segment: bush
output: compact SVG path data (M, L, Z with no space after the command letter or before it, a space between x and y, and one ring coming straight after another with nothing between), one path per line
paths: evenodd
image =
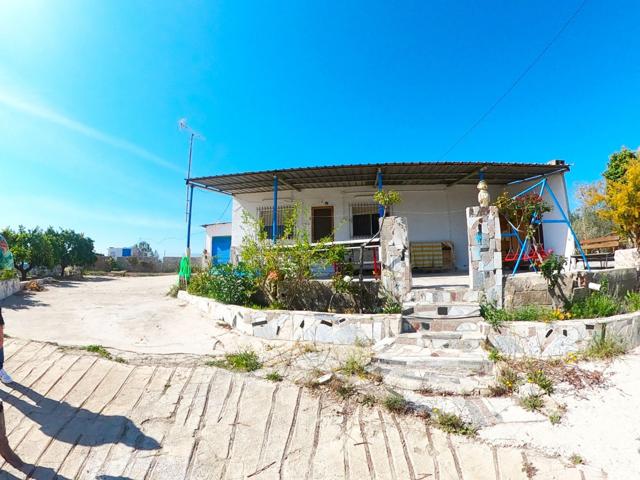
M16 271L13 269L5 269L0 271L0 281L9 280L11 280L18 277L17 276Z
M256 291L256 275L242 264L236 266L227 264L213 267L210 271L197 274L192 276L187 289L190 294L212 298L223 303L242 305L246 305L250 303L250 298Z
M621 312L621 302L608 294L606 289L592 293L585 298L571 303L569 310L574 318L595 318L608 317Z
M627 312L633 312L640 311L640 292L634 292L628 291L625 297L625 308Z
M366 363L366 359L361 356L354 354L350 354L343 364L340 369L344 374L349 375L356 375L360 377L365 377L367 373L365 367Z

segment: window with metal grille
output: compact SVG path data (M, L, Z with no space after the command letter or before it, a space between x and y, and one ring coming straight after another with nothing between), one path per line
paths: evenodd
M379 205L375 203L358 203L356 204L351 204L351 214L352 236L354 238L359 238L370 237L379 231Z
M258 217L266 234L267 238L272 239L273 237L273 207L259 207L257 211ZM277 210L277 238L282 238L286 222L293 214L293 206L280 206Z

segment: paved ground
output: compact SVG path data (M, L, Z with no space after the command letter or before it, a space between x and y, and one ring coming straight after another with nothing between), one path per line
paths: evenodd
M7 364L18 383L14 388L1 387L10 442L23 459L37 465L30 473L34 479L273 479L501 479L526 479L522 464L529 461L537 471L535 479L570 479L594 478L556 460L522 449L491 447L478 442L451 436L430 428L419 418L392 415L385 411L341 403L288 383L274 384L261 379L204 366L133 365L119 363L43 343L9 339L6 344ZM23 474L3 464L1 478L26 478Z
M156 276L152 277L89 277L82 281L66 281L47 284L45 291L36 293L22 292L6 299L2 302L7 324L4 332L14 337L53 342L63 345L81 345L98 344L108 347L139 352L164 354L173 353L210 354L241 344L259 343L256 339L248 338L216 325L210 318L206 318L194 307L165 295L176 280L176 276Z

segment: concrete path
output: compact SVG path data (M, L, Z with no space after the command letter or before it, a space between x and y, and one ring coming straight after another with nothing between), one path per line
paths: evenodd
M27 475L3 464L1 478L70 479L354 479L442 479L489 480L528 479L522 465L528 464L536 479L577 480L595 478L557 460L522 449L492 447L427 427L423 419L393 415L384 410L335 401L289 383L274 384L252 376L204 366L137 365L114 362L93 355L38 342L8 339L6 343L7 366L17 382L12 388L3 385L0 395L4 404L9 441L23 459L38 467L26 467Z

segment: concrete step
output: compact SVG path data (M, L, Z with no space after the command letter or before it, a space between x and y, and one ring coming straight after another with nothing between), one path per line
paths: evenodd
M476 393L486 388L494 382L493 370L495 366L488 359L485 351L479 347L471 349L426 347L404 343L408 337L397 337L374 347L375 353L372 359L372 368L382 375L387 383L396 387L411 390L431 389L435 391L444 391L458 393Z
M480 315L480 305L476 303L462 302L442 303L434 304L428 303L408 302L403 304L403 314L410 315L419 315L423 317L436 318L454 318L475 317Z
M451 288L415 288L411 290L408 300L416 303L429 304L438 304L450 302L475 302L479 301L479 292L471 290L466 287L453 287Z
M401 334L395 340L395 345L411 345L428 348L439 349L457 349L465 351L470 351L481 347L487 336L478 331L446 331L434 332L430 331L422 332Z
M447 318L449 317L434 318L428 315L424 316L421 314L415 314L411 315L403 315L401 322L401 333L407 333L427 331L437 332L444 331L477 331L487 335L486 324L482 317L477 316L458 318Z

